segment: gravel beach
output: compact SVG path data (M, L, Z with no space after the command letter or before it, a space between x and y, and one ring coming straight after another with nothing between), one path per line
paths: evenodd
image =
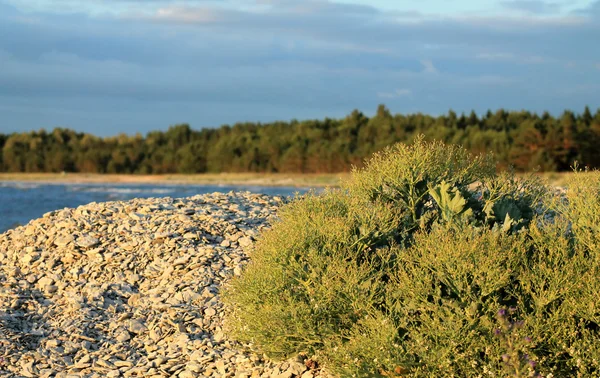
M230 277L240 274L254 241L262 229L268 227L284 199L245 192L210 194L178 199L168 198L135 199L125 202L92 203L77 208L53 211L36 220L0 235L0 377L282 377L312 377L325 376L313 361L302 356L277 364L251 352L250 348L227 339L223 326L224 309L219 296L220 290Z

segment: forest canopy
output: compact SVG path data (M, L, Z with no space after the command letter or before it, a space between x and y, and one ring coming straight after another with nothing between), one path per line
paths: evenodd
M472 153L493 152L501 168L512 166L519 171L567 171L576 160L583 165L596 168L600 166L600 108L593 114L587 106L580 115L568 110L556 118L545 112L541 115L527 111L507 111L502 109L479 116L474 112L459 115L453 111L437 117L423 114L393 114L383 105L379 105L375 116L369 117L357 110L342 119L331 119L264 123L238 123L232 126L194 130L187 124L173 125L166 131L151 131L146 136L121 134L113 137L100 137L63 128L0 135L0 172L57 172L158 174L171 173L267 172L304 173L330 173L348 171L353 165L361 166L365 158L389 145L399 142L412 142L417 135L422 134L429 140L434 139L463 146Z

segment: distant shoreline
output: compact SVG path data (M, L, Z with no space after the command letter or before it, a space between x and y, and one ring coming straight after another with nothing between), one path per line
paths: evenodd
M26 182L68 184L136 184L159 185L243 185L271 187L337 187L343 179L347 178L351 174L342 172L342 173L305 174L267 173L216 173L194 174L171 174L155 175L121 174L61 173L0 173L0 182ZM546 180L549 185L556 186L564 186L572 172L546 172L535 174Z
M328 174L286 174L234 173L206 174L173 174L155 175L101 174L71 173L0 173L0 181L17 182L55 183L66 184L104 183L119 184L149 184L172 185L252 185L270 187L284 186L293 187L317 187L338 186L341 179L348 176L348 173Z

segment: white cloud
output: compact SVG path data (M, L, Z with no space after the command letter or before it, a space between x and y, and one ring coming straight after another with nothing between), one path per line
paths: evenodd
M397 89L392 92L378 92L377 95L380 98L390 99L394 98L403 97L412 97L413 93L411 89L405 88L400 88L402 89Z
M515 59L515 55L512 53L504 53L500 52L496 53L483 52L477 54L476 57L478 59L494 61L511 60Z
M196 109L203 126L218 126L224 119L236 121L257 120L288 114L290 118L342 115L354 108L370 112L385 98L398 105L391 111L400 112L414 109L425 112L495 108L510 106L535 110L559 110L595 101L600 92L581 92L568 99L548 101L547 94L558 89L600 80L600 50L590 48L597 40L599 26L582 16L576 19L587 22L569 24L564 18L532 15L500 17L417 15L398 21L401 16L392 12L370 12L326 1L305 5L305 14L293 13L302 0L284 0L233 9L232 2L225 0L221 6L218 2L153 2L141 13L138 6L131 9L139 13L119 17L80 14L28 13L41 21L35 24L18 21L19 12L0 12L0 96L28 98L32 107L60 98L80 98L99 105L90 109L90 119L113 108L115 104L128 101L138 103L137 110L122 109L122 114L137 112L154 123L142 127L165 127L155 122L171 118L185 122L187 109ZM577 62L578 69L563 69L568 60ZM158 102L173 104L159 110L153 106ZM61 106L66 110L77 107L64 100ZM309 114L293 109L318 109ZM4 125L13 122L2 114ZM428 95L435 95L435 101L427 101ZM217 102L221 105L219 112L212 105Z
M404 88L405 89L398 89L395 91L396 95L401 96L408 96L412 95L412 90Z
M501 6L507 9L524 12L532 14L544 14L559 13L563 7L561 3L552 2L541 0L505 0L500 2Z
M151 18L160 21L168 21L180 23L191 23L198 24L215 23L227 19L227 15L213 8L200 7L194 8L172 7L162 7L164 8L159 8Z
M475 55L476 59L489 61L496 62L509 62L529 64L537 64L548 63L551 59L544 57L536 55L531 55L517 54L509 52L480 52Z
M457 16L452 18L452 20L461 23L469 24L475 26L491 30L508 31L514 31L515 29L526 30L530 30L534 28L545 27L555 27L578 26L590 24L590 18L580 15L551 15L551 16L531 14L521 14L518 15L483 16L479 15Z
M468 78L464 78L465 83L469 83L485 85L494 86L509 86L518 82L515 78L497 75L482 75Z
M571 12L574 14L581 15L591 17L600 17L600 0L596 0L587 5L587 6L576 9L575 9Z
M545 63L549 62L549 59L545 57L539 56L526 56L521 58L524 63L539 64Z
M421 60L421 62L423 66L424 73L431 74L438 74L439 72L437 68L435 66L432 61L428 59Z

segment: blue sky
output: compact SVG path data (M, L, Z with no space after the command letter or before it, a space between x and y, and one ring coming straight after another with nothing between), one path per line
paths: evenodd
M242 121L263 121L334 117L342 117L355 108L372 115L378 104L385 103L393 113L423 112L440 115L451 108L458 112L501 108L559 112L567 108L580 112L585 105L600 108L600 1L580 0L431 0L409 1L251 0L0 0L0 133L63 126L100 135L144 133L186 121L197 129Z

